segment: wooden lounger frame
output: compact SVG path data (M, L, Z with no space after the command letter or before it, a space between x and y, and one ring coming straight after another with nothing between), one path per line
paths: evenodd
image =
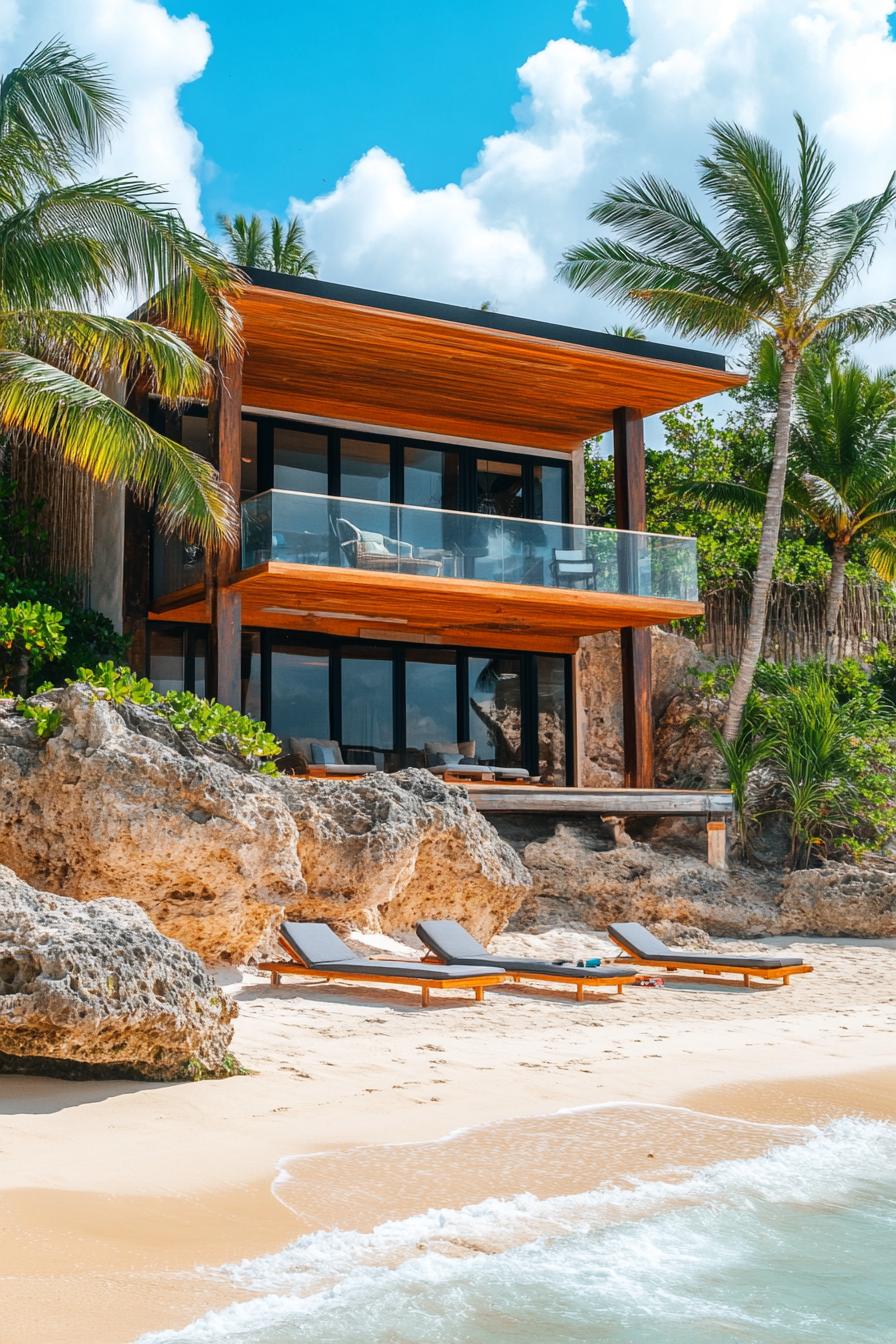
M517 983L524 980L532 980L548 984L575 985L577 1001L584 1001L586 987L596 990L615 987L618 994L622 994L625 986L635 983L630 973L620 977L602 977L596 981L593 977L585 978L563 974L557 975L534 971L520 972L505 971L502 978ZM438 964L449 964L430 953L424 960Z
M445 980L428 977L423 973L420 977L392 976L375 974L368 971L350 972L342 970L333 972L320 968L308 967L295 960L287 962L265 962L259 964L258 969L271 974L271 985L280 985L283 976L294 975L329 981L343 981L415 987L421 989L421 1003L423 1007L429 1006L430 991L434 989L474 989L476 1002L483 1002L485 989L502 984L507 977L502 973L491 974L486 971L474 977ZM292 956L291 948L280 938L280 945Z
M683 962L675 959L674 955L668 959L662 958L644 958L630 954L626 951L625 955L618 956L613 959L613 964L638 966L669 971L689 971L720 978L726 973L741 977L745 986L749 987L750 979L760 979L766 981L782 981L784 985L788 985L792 975L811 972L814 968L806 963L784 968L759 967L749 968L733 965L692 962ZM623 945L609 935L618 947Z

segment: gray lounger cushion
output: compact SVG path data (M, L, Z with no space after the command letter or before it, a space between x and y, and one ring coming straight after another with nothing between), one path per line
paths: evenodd
M348 974L381 975L385 977L448 980L480 976L495 968L470 965L435 966L429 963L370 960L357 954L324 923L283 922L280 927L281 935L299 961L310 969L318 969L333 974L343 971Z
M500 968L518 974L534 973L565 978L596 980L635 978L638 972L617 966L579 967L569 963L560 965L535 959L518 959L492 955L458 923L452 920L431 920L418 923L416 927L417 935L430 950L451 964L462 961L469 966Z
M709 955L702 953L684 953L672 950L639 923L613 923L608 926L608 930L615 940L633 955L649 960L661 962L668 960L690 965L728 966L743 969L753 968L770 970L785 969L805 964L798 958L753 956L739 956Z
M439 765L427 767L431 773L437 776L447 773L454 773L471 777L481 776L487 773L494 773L493 768L476 764L461 764L455 765Z
M324 767L328 776L337 777L373 773L377 773L378 769L377 765L373 763L345 763L347 764L329 765L329 764Z
M505 767L493 766L489 767L494 773L497 779L503 778L520 779L526 779L531 778L530 772L524 768L518 767Z

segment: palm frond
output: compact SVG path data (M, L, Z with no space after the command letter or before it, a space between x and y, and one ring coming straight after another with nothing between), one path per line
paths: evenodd
M896 199L896 173L894 173L881 193L845 207L828 217L824 230L826 242L826 268L811 300L813 306L831 306L836 299L857 277L860 270L870 264L881 236L890 221Z
M765 504L767 480L753 485L740 482L692 480L668 483L667 488L671 493L685 502L704 504L714 512L724 514L737 513L750 517L762 518Z
M789 239L797 213L797 196L793 180L779 151L767 140L735 124L716 121L709 128L714 152L699 159L701 187L711 196L722 219L724 237L729 248L738 250L769 286L779 286L787 281L790 260Z
M832 483L820 477L804 471L800 477L811 508L813 519L824 531L833 536L849 532L853 516L853 512L848 502Z
M167 402L194 401L208 397L213 382L209 365L178 336L162 327L129 319L55 310L0 311L0 347L32 355L96 386L113 369L126 384L132 384L142 377L148 378L151 388Z
M896 298L877 303L859 305L819 319L819 328L836 341L848 342L866 339L879 339L896 331Z
M181 445L162 436L110 397L66 372L21 352L0 351L0 430L26 436L101 483L121 482L129 486L146 505L155 506L161 526L207 546L218 546L238 536L236 503L210 464Z
M0 81L0 139L16 133L21 144L27 141L41 146L53 171L64 170L77 163L94 157L104 149L110 134L121 121L122 105L104 67L90 58L81 57L59 36L36 47Z
M232 259L239 265L267 269L271 264L270 246L264 222L259 214L254 214L249 218L242 214L238 214L232 218L225 214L218 214L217 220L228 240Z
M270 229L270 253L272 269L283 274L317 276L317 264L314 252L307 248L304 227L298 216L293 216L285 228L278 218L272 219Z
M896 527L887 533L875 536L867 545L865 555L868 563L884 582L892 583L896 582Z
M822 149L816 137L810 135L803 119L799 114L795 114L798 136L798 173L799 187L793 244L794 255L811 263L815 249L822 236L826 211L831 204L834 196L832 185L835 166Z

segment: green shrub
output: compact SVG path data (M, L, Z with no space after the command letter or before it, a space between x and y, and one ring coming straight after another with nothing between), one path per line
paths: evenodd
M15 606L0 605L0 679L4 688L10 688L20 694L26 693L29 676L39 670L50 660L61 656L65 651L67 643L60 612L45 603L20 600Z
M26 720L30 721L35 732L40 740L46 741L58 731L62 723L62 716L59 710L50 706L30 704L26 701L18 698L15 708Z
M273 759L281 754L282 748L278 739L262 723L214 700L206 700L186 691L170 691L162 696L148 679L140 677L126 666L118 667L106 661L96 668L79 668L77 680L100 692L117 704L128 702L150 706L167 717L177 731L190 730L201 743L220 739L263 773L276 774L277 770Z

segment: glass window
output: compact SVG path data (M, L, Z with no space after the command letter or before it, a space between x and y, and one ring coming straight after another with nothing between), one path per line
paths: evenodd
M422 752L426 743L457 742L457 707L456 658L453 650L434 649L408 652L405 666L406 743L412 764L422 763Z
M152 591L155 598L204 582L204 550L200 544L185 541L177 536L165 535L157 525L153 530L152 543Z
M193 637L193 690L196 695L204 698L206 693L207 641L205 634L197 633Z
M241 690L242 712L256 719L261 719L261 641L259 632L251 632L242 634L241 647Z
M153 626L150 630L150 650L149 677L155 687L161 693L184 690L185 682L185 663L184 632L180 630L167 630Z
M522 466L518 463L496 459L478 459L477 464L477 495L476 512L483 514L489 514L507 517L524 517L523 481Z
M432 510L457 510L459 506L459 453L408 445L404 449L404 504ZM440 574L451 577L462 575L463 535L463 521L452 515L444 516L436 512L421 514L410 508L400 511L401 538L412 544L416 558L432 558Z
M258 486L257 443L257 435L258 427L256 421L243 419L241 426L241 498L251 497L257 493Z
M554 464L535 463L534 468L534 516L539 519L560 523L565 522L567 515L566 501L567 485L567 468L562 464Z
M328 494L328 440L326 434L309 432L276 427L273 432L273 484L275 489L279 489L324 495Z
M180 442L193 452L207 459L211 457L207 414L184 414L181 419L181 429Z
M329 656L327 649L289 642L273 643L271 655L271 699L270 728L282 740L286 751L290 750L289 737L330 739Z
M471 656L468 661L470 718L470 737L475 742L477 759L480 763L504 766L519 766L522 762L522 720L521 661L519 657L497 655L493 657Z
M539 773L543 784L565 785L567 781L567 745L566 660L558 656L539 655L537 659L538 746Z
M390 444L343 437L341 441L340 474L340 495L345 498L354 498L388 503L391 499Z
M362 651L356 646L345 646L341 662L342 744L346 752L364 753L379 764L392 764L384 761L384 753L392 752L394 745L393 712L393 665L391 649L374 647ZM358 754L347 758L359 759Z

